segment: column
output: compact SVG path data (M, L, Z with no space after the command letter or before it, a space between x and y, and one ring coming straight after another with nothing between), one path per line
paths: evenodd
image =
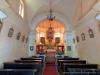
M30 32L29 37L29 45L28 49L29 53L28 52L29 56L34 56L36 53L36 38L35 40L36 36L36 33L32 32Z
M67 32L65 32L64 35L64 47L65 45L64 49L65 47L64 51L64 55L67 56Z
M77 51L75 49L75 36L73 32L67 32L67 55L71 57L77 57Z

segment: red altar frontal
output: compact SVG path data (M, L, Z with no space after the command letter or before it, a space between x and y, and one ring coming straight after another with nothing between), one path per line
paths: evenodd
M64 52L64 46L62 45L58 45L57 48L57 50L59 50L63 52Z
M48 50L49 50L47 46L43 45L36 45L36 52L39 53L44 53ZM62 51L60 52L64 52L64 46L63 45L60 45L56 46L54 50L56 51L57 50Z
M43 52L43 54L46 50L46 46L44 45L36 45L36 52L39 53Z

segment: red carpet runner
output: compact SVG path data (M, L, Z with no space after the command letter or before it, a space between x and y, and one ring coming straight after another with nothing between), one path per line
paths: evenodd
M46 64L46 67L45 67L43 75L57 75L57 72L55 64Z

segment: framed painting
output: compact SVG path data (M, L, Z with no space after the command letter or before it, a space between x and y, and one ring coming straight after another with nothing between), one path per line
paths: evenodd
M26 39L26 44L28 41L28 36Z
M92 29L90 29L88 30L89 36L90 38L94 38L94 33Z
M0 21L0 33L3 25L3 24L1 20Z
M45 37L40 37L40 40L42 44L45 44Z
M79 36L76 36L76 40L78 44L79 41Z
M21 35L20 31L17 35L16 39L19 40Z
M67 46L67 51L71 51L71 46Z
M60 37L56 37L55 40L55 44L59 44L60 42Z
M34 47L32 46L30 46L30 51L33 51Z
M23 35L22 37L22 41L23 43L25 39L25 35Z
M82 32L81 37L83 41L86 40L84 32L83 34Z
M12 28L10 28L8 33L8 37L12 37L14 32L13 26Z

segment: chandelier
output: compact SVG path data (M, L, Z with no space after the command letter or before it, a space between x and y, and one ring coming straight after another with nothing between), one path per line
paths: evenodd
M52 23L55 18L56 17L52 15L51 2L50 3L50 11L48 16L47 17L48 21L49 19L49 25L50 25L47 30L46 32L47 38L49 42L53 42L52 41L54 37L54 30L52 26Z
M56 17L52 15L52 9L50 7L50 13L48 17L47 15L47 19L50 21L53 21L55 18Z

